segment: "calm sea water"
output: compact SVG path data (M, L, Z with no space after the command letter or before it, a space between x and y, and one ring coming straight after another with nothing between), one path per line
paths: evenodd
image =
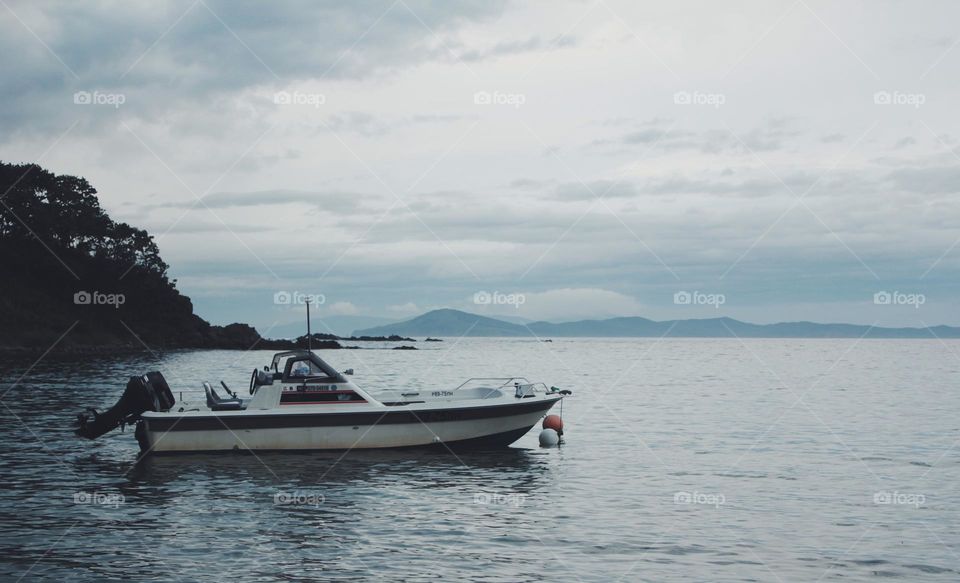
M220 380L245 391L251 369L269 360L267 352L202 351L116 358L44 359L28 372L32 359L5 359L0 434L0 578L7 580L199 580L616 581L855 581L886 577L907 580L957 581L960 577L960 342L869 340L562 340L453 339L412 351L370 350L321 352L338 369L353 367L362 386L454 387L469 376L522 375L575 391L563 406L568 438L560 449L538 449L536 429L504 452L467 454L366 452L311 454L156 457L135 465L137 446L131 430L88 442L72 437L71 418L84 407L110 405L122 391L127 376L159 368L175 390L198 392L201 380Z

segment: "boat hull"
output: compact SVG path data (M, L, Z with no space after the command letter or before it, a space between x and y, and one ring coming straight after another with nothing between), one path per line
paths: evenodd
M342 412L265 413L261 414L223 412L200 415L148 414L143 415L143 448L150 453L165 453L209 451L338 450L381 448L431 447L457 449L506 447L521 437L534 426L559 399L553 397L520 401L510 404L424 409L392 407L374 410Z

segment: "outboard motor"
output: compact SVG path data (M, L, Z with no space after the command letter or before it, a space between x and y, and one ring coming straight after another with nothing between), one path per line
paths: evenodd
M143 376L131 376L123 395L113 407L101 413L92 408L77 415L77 435L90 439L94 439L116 428L139 420L141 414L146 411L167 411L175 404L174 397L166 381L160 372L150 372Z

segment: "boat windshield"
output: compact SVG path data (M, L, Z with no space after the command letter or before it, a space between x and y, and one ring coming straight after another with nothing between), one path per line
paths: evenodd
M293 361L290 368L290 378L304 378L316 376L328 376L317 364L306 358L300 358L298 359L292 359Z
M341 375L333 368L313 353L308 351L293 351L274 355L271 366L276 371L280 373L287 379L328 379L328 382L334 380L342 380Z

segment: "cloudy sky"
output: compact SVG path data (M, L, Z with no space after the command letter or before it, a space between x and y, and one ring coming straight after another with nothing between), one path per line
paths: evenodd
M893 325L960 324L958 269L960 265L960 86L960 8L954 2L619 2L614 0L557 2L279 2L262 4L208 0L161 2L35 2L2 0L0 8L0 159L88 177L111 216L153 232L181 290L192 298L199 314L216 323L247 321L262 329L300 319L299 311L273 303L277 291L323 294L322 313L408 317L438 306L553 320L632 314L659 319L724 315L759 322L807 319ZM476 293L522 294L523 304L476 305ZM722 306L677 304L674 295L682 291L723 298ZM890 304L875 304L874 294L897 291Z

